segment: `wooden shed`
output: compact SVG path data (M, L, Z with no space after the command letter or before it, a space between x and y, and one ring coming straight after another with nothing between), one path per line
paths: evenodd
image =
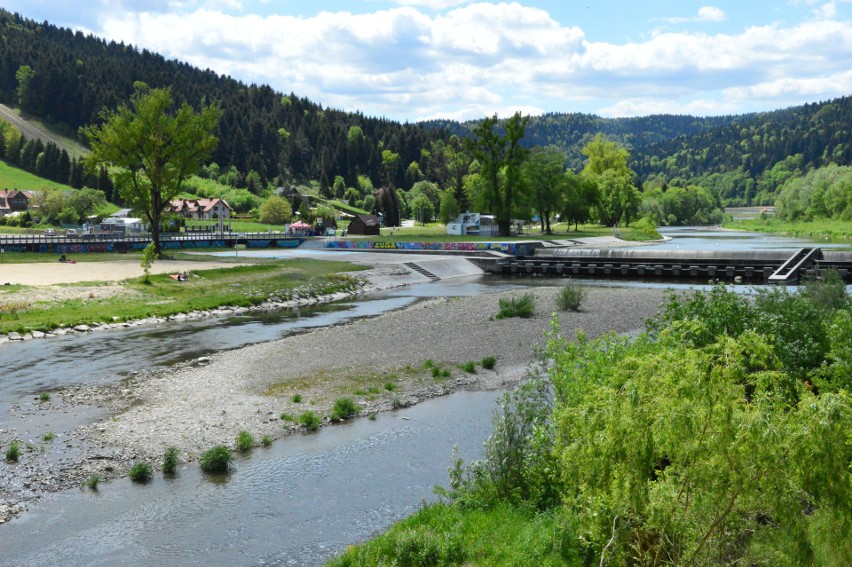
M348 229L348 234L353 235L380 235L380 224L378 218L374 215L356 214L354 219L350 223Z

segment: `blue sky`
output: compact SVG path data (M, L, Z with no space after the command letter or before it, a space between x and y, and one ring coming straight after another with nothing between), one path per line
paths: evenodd
M585 112L608 116L636 116L660 113L715 115L771 110L852 94L852 0L644 1L613 0L488 2L463 0L357 0L353 1L197 0L16 0L3 2L4 8L30 18L132 44L251 83L265 83L285 93L293 92L327 106L405 121L433 118L471 119L493 114L564 112Z

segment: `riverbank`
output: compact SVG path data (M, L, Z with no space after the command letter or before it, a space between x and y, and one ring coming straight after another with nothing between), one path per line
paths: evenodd
M301 430L294 422L281 419L282 414L295 417L308 410L327 417L336 399L347 396L355 401L362 416L399 407L464 388L483 389L508 388L518 382L532 356L532 346L543 343L557 288L536 288L537 314L529 319L492 320L500 297L494 293L475 297L429 300L376 317L226 352L161 371L139 374L121 383L96 387L76 387L55 393L47 403L36 399L17 405L14 421L0 432L0 447L15 439L22 441L21 462L1 464L0 505L19 505L48 492L81 485L95 474L105 481L126 474L133 462L146 461L158 469L166 446L178 446L182 463L194 462L202 451L217 443L233 446L237 433L246 429L258 440L266 434L273 440ZM640 328L646 318L655 313L663 297L660 289L608 288L591 290L580 313L559 312L563 335L573 336L578 328L593 337L610 330L624 332ZM57 438L45 441L45 424L69 414L91 415L90 425L52 431ZM495 370L476 369L476 374L466 372L458 366L490 356L498 358ZM382 277L391 281L415 277L390 265ZM436 379L426 362L440 369Z

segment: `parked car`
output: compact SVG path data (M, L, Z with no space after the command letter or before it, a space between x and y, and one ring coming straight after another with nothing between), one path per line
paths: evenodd
M52 228L49 228L44 231L45 236L55 236L57 235L56 230Z
M79 236L79 234L77 230L73 228L71 228L66 230L65 236L68 237L75 237Z

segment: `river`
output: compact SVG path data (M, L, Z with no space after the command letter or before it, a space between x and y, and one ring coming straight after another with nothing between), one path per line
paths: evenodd
M359 542L417 509L424 500L431 500L434 485L447 483L453 445L468 459L478 457L490 429L498 393L458 393L378 416L320 430L317 434L292 435L237 461L235 472L226 477L204 476L193 463L183 468L173 480L157 475L148 485L135 485L125 478L105 484L97 492L73 490L52 494L29 506L26 513L0 528L0 565L319 565L349 544ZM414 286L331 305L297 311L166 324L0 345L0 367L4 368L0 392L0 430L8 426L10 413L23 398L70 385L120 380L138 369L162 367L224 349L232 349L403 307L423 297L467 295L531 285L547 285L551 280L464 278ZM657 247L688 249L794 248L806 245L805 241L748 233L727 234L705 229L666 229L672 240ZM67 417L62 425L70 428L93 417L86 413ZM580 282L589 285L620 285L624 283Z

